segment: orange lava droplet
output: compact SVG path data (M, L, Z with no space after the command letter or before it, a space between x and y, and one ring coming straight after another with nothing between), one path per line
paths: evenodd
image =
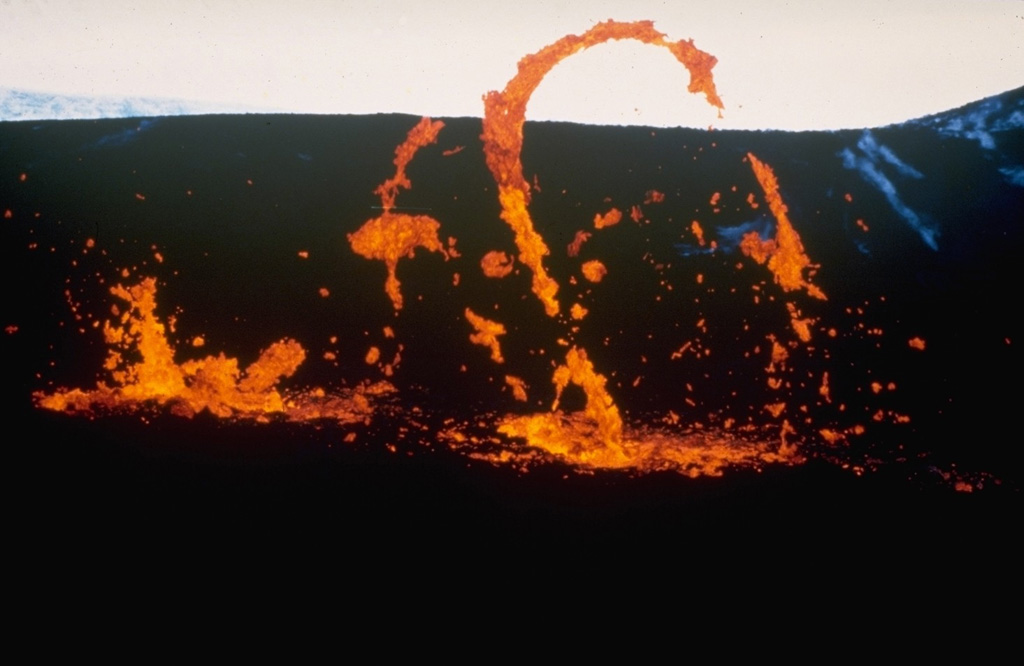
M526 391L528 387L522 379L518 377L506 374L505 379L506 384L512 388L513 396L517 401L525 402L529 399Z
M17 325L7 325L4 330L8 335L12 335L18 331L19 329Z
M598 283L607 275L607 270L603 263L597 260L592 260L584 263L581 268L584 277L591 282Z
M656 203L660 203L664 201L665 197L664 193L657 190L652 189L652 190L647 191L645 195L644 204Z
M768 336L772 343L771 356L769 365L765 371L772 373L778 370L784 369L784 365L789 356L788 352L782 345L778 343L774 336Z
M401 310L403 306L403 299L400 289L401 284L396 274L398 260L404 257L413 258L417 247L421 247L431 252L440 252L447 258L447 254L438 237L440 223L428 216L413 216L402 214L386 213L380 217L368 221L356 232L347 236L353 251L367 258L384 261L388 272L385 289L393 304L395 310Z
M824 428L819 430L819 434L830 444L836 444L844 440L843 434L830 429Z
M571 317L575 320L581 320L589 313L588 309L583 307L579 303L574 303L570 310Z
M308 259L309 257L309 252L304 250L302 250L297 253L298 257L304 259Z
M603 215L597 214L594 218L594 225L595 229L600 229L612 226L618 224L622 218L622 214L620 210L616 208L611 208L608 212Z
M485 276L493 278L503 278L513 271L514 260L505 253L498 251L489 251L481 260L480 265Z
M13 217L13 211L10 209L5 209L4 214L4 218L7 219L12 219Z
M701 247L705 246L705 241L702 227L696 219L691 222L691 230L697 239L699 244Z
M714 192L710 199L709 203L713 206L717 206L721 196L720 192Z
M667 48L690 72L689 92L703 92L709 103L722 110L723 106L716 92L711 71L717 60L713 56L698 50L691 41L668 42L662 33L656 31L651 21L619 22L610 20L596 25L581 35L568 35L535 53L520 59L517 73L508 83L503 92L491 91L484 98L485 108L482 137L487 165L498 186L498 196L502 209L501 218L512 228L520 254L519 258L533 273L532 290L542 303L547 314L553 317L559 313L559 304L555 297L559 288L557 282L548 275L543 265L543 257L550 252L542 237L535 229L527 207L530 201L530 185L524 178L521 160L525 114L528 101L549 71L562 60L589 47L611 40L632 39Z
M196 348L203 347L205 344L205 339L201 336L195 336L192 341L192 346Z
M371 365L377 363L380 358L380 349L375 346L371 346L368 351L364 359L366 364Z
M325 287L321 287L318 291L319 295L323 298L327 298L331 295L330 294L329 290Z
M135 198L140 201L144 201L146 198L143 194L139 193L135 193Z
M643 214L641 208L636 205L632 205L630 213L630 217L635 223L639 223L643 218Z
M830 396L829 379L828 371L824 371L822 377L822 382L819 388L819 394L824 398L827 403L831 403L832 401Z
M574 257L578 255L584 243L591 238L592 234L582 230L578 230L573 240L567 247L567 252L569 257Z
M467 320L477 332L469 336L470 342L491 348L491 359L500 364L504 362L501 352L498 336L506 334L506 330L503 325L475 314L468 306L464 313Z
M395 161L396 175L383 183L373 192L380 195L384 214L368 221L356 232L347 236L353 251L367 258L384 261L388 271L388 277L385 283L385 291L390 298L396 311L402 309L403 300L396 272L398 259L405 257L414 258L416 247L422 247L431 252L441 252L447 260L449 256L437 235L441 224L431 216L419 215L415 216L391 213L399 188L411 189L411 183L405 175L405 169L419 148L435 142L438 133L444 125L441 121L433 121L425 117L410 130L405 141L397 147Z
M90 249L94 247L96 243L94 239L92 238L88 238L85 243L85 247Z
M466 147L463 145L458 145L451 149L446 149L442 151L442 156L447 157L460 153Z
M450 258L457 258L461 257L461 254L455 247L457 243L457 238L449 236L447 240L448 242L448 246L447 253Z
M810 326L816 321L811 318L800 318L800 312L793 303L785 303L791 319L791 326L796 333L800 340L806 343L811 340L811 333Z
M771 167L757 159L751 152L746 155L764 192L770 208L777 221L776 236L774 240L762 241L756 231L745 235L740 246L744 253L762 264L767 261L768 267L775 276L775 281L786 291L805 289L809 295L822 300L826 299L825 294L817 287L804 278L803 271L813 266L805 253L801 240L788 218L788 210L781 197L776 177Z
M24 172L20 174L19 179L20 182L25 182L27 179L27 173L24 173Z
M926 341L919 337L914 337L909 340L908 343L910 347L919 350L924 351L926 347Z

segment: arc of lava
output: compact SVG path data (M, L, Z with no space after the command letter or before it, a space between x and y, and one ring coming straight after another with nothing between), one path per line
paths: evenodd
M482 136L487 165L497 183L502 210L501 217L514 231L520 259L533 273L532 290L543 303L546 313L553 317L559 313L559 304L555 297L559 288L558 283L548 275L543 265L543 257L550 253L542 237L535 229L527 207L531 201L530 186L523 175L521 155L526 106L533 93L550 70L564 59L589 47L612 40L631 39L666 48L689 70L691 77L688 90L694 93L703 92L709 104L718 108L720 117L723 105L716 91L711 70L718 61L714 56L696 48L691 40L669 41L664 34L654 29L652 21L621 22L610 20L598 24L580 35L568 35L535 53L524 57L518 62L518 72L507 84L503 92L491 91L484 96L485 110Z

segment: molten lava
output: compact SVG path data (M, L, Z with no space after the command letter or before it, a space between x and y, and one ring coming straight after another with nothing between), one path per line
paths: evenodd
M757 232L752 232L745 235L741 244L743 252L763 265L767 260L768 269L774 274L776 282L786 291L804 289L811 296L825 301L826 297L821 290L804 277L804 271L814 267L805 253L801 240L788 218L788 209L781 198L777 179L771 167L762 162L751 153L747 153L747 157L764 192L770 208L777 221L777 232L774 240L762 240Z
M287 339L271 344L245 371L240 371L238 361L222 354L176 364L174 349L166 338L166 328L156 315L156 280L148 277L133 287L113 286L109 292L127 305L115 323L104 322L104 336L110 348L104 367L110 374L113 386L101 381L94 390L71 389L48 395L36 393L37 405L51 410L89 413L100 410L135 409L149 404L168 405L175 414L188 417L205 410L218 417L264 420L275 414L293 420L334 419L343 422L359 421L373 412L366 395L382 394L394 390L386 383L362 389L348 396L329 396L321 389L284 395L276 388L280 380L291 376L306 358L306 352L298 342ZM139 357L137 362L129 362L128 357Z
M613 208L603 215L599 214L595 215L594 224L595 229L600 229L616 225L622 220L622 212L616 208Z
M505 277L512 272L514 265L514 260L505 253L497 251L492 251L485 254L481 260L481 268L485 276L493 278L501 278Z
M502 356L498 336L506 335L506 329L502 324L479 316L470 309L466 307L464 315L477 332L468 336L472 343L488 347L491 352L491 358L497 363L505 363Z
M519 261L532 271L531 291L565 334L555 342L568 348L563 362L550 361L554 394L549 411L537 414L473 417L476 427L487 427L487 438L469 438L455 427L437 434L476 457L502 463L551 458L581 469L671 470L690 475L719 475L726 466L801 462L796 446L786 438L796 432L792 423L810 425L807 409L790 392L797 340L782 341L769 333L770 351L759 336L752 358L769 357L765 368L767 404L747 409L775 418L771 442L752 424L733 428L736 419L726 418L722 429L706 428L688 414L669 412L658 426L626 423L609 390L609 376L620 387L641 384L639 373L628 378L601 374L574 334L599 318L577 301L564 316L557 298L560 286L543 265L549 246L536 230L528 208L537 178L532 185L524 178L521 157L526 105L548 72L567 56L609 40L632 39L668 49L690 72L689 91L703 94L711 106L723 109L710 73L717 60L688 41L670 42L647 21L627 23L606 20L580 35L569 35L525 58L503 91L487 93L481 138L487 166L495 180L502 218L514 232ZM370 399L395 389L386 381L333 395L320 388L288 393L277 387L306 360L306 350L297 342L287 338L272 344L243 371L236 360L220 355L177 363L163 323L156 317L156 280L149 278L132 287L115 286L110 292L126 305L102 328L110 350L104 367L112 380L89 391L74 389L35 397L40 406L59 411L78 412L168 404L175 414L190 416L205 410L219 417L265 420L275 415L294 420L334 419L344 423L368 419L375 411ZM440 240L441 223L428 215L409 215L394 211L398 193L413 186L405 171L418 150L435 143L444 123L423 118L395 150L395 174L375 189L384 212L346 236L353 253L384 263L388 273L384 288L397 316L404 303L397 271L399 259L413 258L418 247L457 260L456 239L449 236L447 247ZM739 250L769 271L783 293L803 291L813 299L825 300L825 293L810 281L815 268L791 222L772 168L748 152L747 157L778 225L774 239L762 239L756 231L744 234ZM464 307L464 318L473 329L468 342L487 348L494 363L505 364L499 338L508 334L505 326ZM481 272L488 278L504 278L515 270L515 257L491 250L480 259ZM675 339L669 361L710 356L708 345L697 339ZM785 303L797 339L808 343L816 318L803 316L795 302ZM381 365L382 349L370 345L362 360L390 376L396 371L404 347L398 343L393 362ZM527 383L510 373L496 383L517 402L528 402ZM849 428L813 428L832 446L864 431L860 425ZM609 273L602 261L592 258L579 266L581 277L596 285ZM577 390L586 398L583 410L569 414L560 409L567 391ZM580 229L566 246L568 257L578 257L593 233ZM616 207L592 219L597 231L620 223L623 213ZM718 248L696 219L686 227L702 247ZM828 372L812 390L826 403L833 403ZM686 406L696 408L690 375L679 388ZM716 213L724 209L728 193L715 192L709 202ZM643 205L664 204L662 191L646 190ZM631 205L629 215L635 223L649 222L638 205ZM608 286L588 286L576 298L595 308L586 296ZM709 330L702 311L693 317L701 335ZM774 299L755 284L755 302ZM924 352L924 339L910 338L909 347ZM338 354L330 350L323 358L335 362ZM615 281L626 275L615 263ZM385 338L395 338L395 331L385 326ZM908 418L888 412L894 423ZM319 292L326 299L332 292L324 285ZM696 274L696 285L704 284L704 273ZM297 256L308 260L309 251L300 250ZM493 436L494 421L503 440ZM207 342L196 336L194 348ZM454 273L453 284L459 286L460 274ZM755 209L752 193L746 200ZM443 152L452 156L463 148Z
M716 61L715 57L698 49L690 41L669 42L663 33L656 31L651 21L619 22L610 20L596 25L581 35L569 35L520 60L517 75L510 80L503 92L491 91L484 97L485 111L482 136L487 164L498 186L498 195L502 210L501 217L514 231L520 259L533 273L533 291L543 304L548 316L558 315L559 305L556 296L560 285L546 273L542 258L550 253L541 235L537 233L527 207L531 199L530 186L523 175L521 156L526 107L529 99L551 69L564 59L587 48L611 40L632 39L668 49L690 72L689 92L703 92L710 104L721 110L724 106L717 94L711 73Z
M396 148L394 162L396 169L395 175L380 185L373 193L380 195L384 215L368 221L356 232L347 236L353 251L369 259L376 259L385 262L388 273L384 288L397 312L403 308L403 300L396 272L398 260L404 257L413 258L417 247L421 247L431 252L441 252L447 261L449 255L438 236L440 223L432 217L423 215L413 216L391 212L400 188L410 189L412 185L404 170L420 148L436 142L437 136L444 124L425 117L408 133L406 140Z

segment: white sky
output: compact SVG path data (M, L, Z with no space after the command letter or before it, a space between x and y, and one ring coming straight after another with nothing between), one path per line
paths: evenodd
M481 116L483 93L502 88L514 74L517 60L569 33L581 33L598 21L649 19L672 40L693 38L695 45L719 58L713 74L726 107L723 120L702 99L685 92L689 74L667 51L633 42L606 43L567 59L548 76L529 105L527 118L664 126L806 129L876 126L932 113L1024 85L1024 0L881 1L775 0L505 0L393 0L169 0L160 3L117 0L0 0L0 87L61 94L155 96L227 104L239 109L331 113L401 112L445 116Z

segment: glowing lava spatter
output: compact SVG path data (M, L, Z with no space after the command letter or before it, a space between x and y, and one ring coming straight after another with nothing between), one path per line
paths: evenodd
M815 268L806 254L799 235L788 218L788 209L781 197L777 179L772 168L748 152L747 157L762 188L770 208L777 221L776 237L771 240L762 240L756 231L745 234L740 244L740 250L760 264L766 264L783 291L804 290L811 296L826 301L825 293L803 276L805 270ZM793 303L787 303L792 327L802 342L809 342L811 338L810 326L814 320L809 318L800 319L800 312Z
M569 35L519 62L519 71L503 91L486 94L482 136L486 162L496 182L502 218L514 231L519 260L532 271L532 292L565 333L556 343L568 349L563 362L550 361L554 398L547 413L472 418L475 427L488 429L487 436L471 443L500 447L496 453L473 447L469 455L498 462L553 458L580 469L672 470L690 475L718 475L724 467L802 461L790 437L796 431L786 416L804 430L815 429L831 445L864 431L860 425L848 428L814 426L791 386L797 341L780 342L771 334L770 360L764 369L771 398L763 407L749 406L749 411L768 414L777 421L767 430L758 429L753 418L737 428L732 417L706 430L691 411L658 416L667 427L624 418L609 389L610 381L637 387L642 378L600 374L575 334L601 318L576 301L564 315L556 298L560 285L545 272L546 241L535 229L528 208L537 179L530 185L523 176L521 158L526 104L547 73L564 58L607 40L632 39L669 49L691 74L690 92L702 92L711 105L722 109L711 75L716 58L695 48L691 41L670 42L648 22L622 23L608 20L579 35ZM269 346L245 371L223 354L178 364L155 310L155 280L149 279L131 288L115 287L111 292L129 306L118 321L103 328L111 349L105 367L114 382L91 391L72 390L36 396L39 406L62 411L82 411L148 404L170 405L175 413L189 416L204 410L221 417L266 420L271 414L294 420L335 419L347 423L373 414L370 398L395 389L385 382L359 388L354 394L329 396L324 390L284 393L277 384L294 373L307 354L298 342L286 339ZM396 314L404 307L397 263L420 248L457 260L454 237L444 246L439 238L440 222L430 216L395 213L395 201L402 188L412 188L405 170L419 149L436 142L443 123L423 117L395 150L395 174L376 188L384 214L367 221L347 238L354 253L385 263L388 275L384 288ZM750 153L746 155L778 225L774 239L763 239L755 232L743 236L741 252L768 269L783 292L803 291L821 301L826 295L811 281L814 267L787 215L773 169ZM468 341L487 348L494 363L506 363L498 337L508 334L504 325L465 308L464 317L473 330ZM479 264L485 277L501 278L518 271L514 258L496 250L485 254ZM599 283L609 272L600 260L583 261L569 283ZM669 360L709 357L710 349L699 340L677 340ZM804 318L794 302L786 303L792 327L800 341L809 342L815 318ZM566 247L568 257L578 257L592 235L629 233L634 225L603 232L578 231ZM528 402L527 385L518 375L505 374L501 390L518 402ZM381 348L370 346L363 360L391 376L401 359L402 344L391 363L381 363ZM561 408L566 392L579 389L587 399L582 411L566 413ZM621 223L622 212L616 207L594 216L595 231ZM718 247L695 219L688 226L700 246ZM827 371L812 389L825 403L833 403ZM665 203L665 194L649 189L642 200L645 207ZM687 406L697 408L691 383L682 380L680 392ZM576 298L593 308L601 306L585 298L602 287L585 285ZM439 435L453 442L471 441L453 427ZM650 222L637 204L628 213L637 224ZM717 213L728 193L715 192L709 203ZM612 283L630 277L614 263ZM707 334L703 311L697 314L697 329ZM924 339L911 338L909 347L924 351ZM394 338L394 331L385 326L385 337ZM126 360L134 354L142 360L134 364ZM325 299L334 290L320 289ZM542 347L529 353L548 354ZM905 418L890 412L893 421ZM750 353L763 354L760 345Z
M498 336L506 335L506 329L502 324L485 318L474 313L470 308L466 308L464 313L467 320L477 332L468 336L472 343L488 347L491 352L491 359L497 363L505 363L501 351Z
M384 261L388 272L385 288L396 312L403 308L403 299L396 273L398 260L404 257L413 258L417 247L421 247L431 252L441 252L447 261L449 254L437 235L441 223L429 216L392 213L399 188L411 189L411 183L405 173L406 167L420 148L435 142L438 134L444 125L442 121L433 121L425 117L408 133L406 140L396 148L396 174L380 185L373 193L380 195L384 214L368 221L356 232L347 236L353 251L367 258Z
M514 259L510 258L506 253L497 251L492 251L485 254L481 260L481 268L483 272L487 277L496 278L504 278L512 272L514 265Z
M664 34L655 30L651 21L619 22L610 20L596 25L581 35L569 35L519 61L517 75L510 80L503 92L491 91L484 97L485 107L482 136L487 164L498 186L498 194L502 209L501 217L514 231L520 259L533 273L532 290L543 304L547 315L552 316L559 314L559 304L555 297L560 286L547 273L543 265L543 257L550 253L546 244L535 228L527 207L531 200L530 186L523 175L521 156L526 107L531 96L550 70L564 59L589 47L612 40L632 39L668 49L690 72L689 92L702 92L710 104L721 110L723 105L716 91L711 71L717 61L715 57L696 48L690 40L668 41Z
M557 366L552 379L557 391L551 413L507 418L498 430L504 434L525 439L529 445L546 451L567 462L585 467L653 469L671 468L692 473L716 473L723 465L740 461L793 459L793 450L784 447L774 454L765 443L709 447L710 438L681 438L671 434L634 431L627 439L620 413L606 387L606 378L595 370L583 347L571 346L564 365ZM692 41L670 42L647 21L628 23L609 21L596 25L581 35L570 35L519 61L519 71L502 92L492 91L485 96L485 112L482 136L486 162L497 184L502 219L514 230L520 261L532 270L532 291L542 303L548 317L559 315L558 283L548 275L542 261L550 250L541 235L535 230L528 208L532 190L523 175L521 157L526 106L531 96L548 72L563 59L591 46L611 40L631 39L666 48L691 72L690 92L703 92L710 105L723 109L710 72L717 59L693 46ZM566 416L557 411L561 395L570 383L581 387L587 399L584 413ZM580 267L584 277L594 283L600 282L608 272L600 260L589 260ZM611 226L621 221L622 212L614 208L594 219L595 229ZM568 248L568 256L576 256L589 234L580 231ZM587 311L575 303L570 316L578 322ZM652 191L644 203L664 201L664 194ZM508 452L501 452L495 460L508 459ZM635 206L631 217L638 222L639 212Z
M826 296L820 289L804 277L804 271L814 267L805 252L800 237L787 217L788 209L781 197L777 179L771 167L758 159L751 152L746 155L764 192L770 208L777 221L776 236L774 240L762 240L756 231L745 234L740 246L742 251L763 265L767 260L768 269L774 274L776 282L786 291L804 289L811 296L825 301Z
M236 359L220 355L176 363L174 349L166 338L166 328L156 315L156 280L146 277L139 284L129 287L118 285L111 288L110 293L128 305L114 323L104 322L104 336L110 348L104 366L113 381L112 386L100 381L94 390L71 389L50 394L36 393L38 406L57 411L87 412L141 407L147 404L168 405L175 414L190 417L205 410L215 416L263 420L275 414L293 420L333 419L344 422L358 421L373 412L362 390L347 396L329 396L321 389L284 395L276 388L280 380L292 376L306 358L305 349L295 340L284 339L269 346L255 362L242 371ZM393 389L382 383L366 394L381 394ZM136 363L129 362L130 355L140 357Z
M594 225L595 229L600 229L616 225L622 220L622 212L616 208L613 208L603 215L596 213L594 220Z

